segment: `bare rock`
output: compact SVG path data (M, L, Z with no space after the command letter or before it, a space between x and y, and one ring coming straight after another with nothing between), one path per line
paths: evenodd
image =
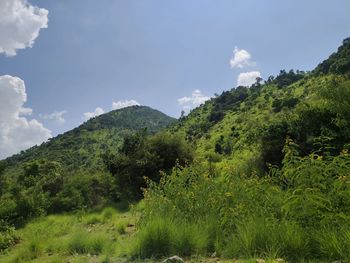
M256 259L256 263L265 263L267 262L263 259Z

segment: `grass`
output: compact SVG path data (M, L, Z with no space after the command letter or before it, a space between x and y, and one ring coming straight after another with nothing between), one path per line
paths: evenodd
M137 230L134 226L139 220L139 207L133 212L121 212L111 206L99 211L60 215L52 215L32 221L23 228L16 231L16 235L20 238L20 242L0 255L0 262L6 263L23 262L58 262L124 262L132 260L136 262L142 262L146 257L151 262L159 262L166 257L173 255L178 255L186 259L186 262L216 262L220 256L220 262L239 262L243 263L256 262L256 258L264 258L266 262L273 262L277 258L283 258L291 262L313 262L302 258L309 258L307 253L310 249L310 245L315 245L315 249L322 250L325 255L332 255L327 262L349 256L343 253L350 250L350 231L346 229L337 234L331 229L324 229L319 231L315 240L308 240L304 231L297 226L288 222L281 222L274 224L261 218L247 220L241 224L229 235L222 233L216 233L216 221L198 224L189 223L179 220L175 221L164 217L159 217L137 224ZM216 257L210 257L216 251Z
M137 242L134 247L132 254L136 257L145 258L160 258L174 254L186 257L188 257L192 255L205 254L208 247L210 247L210 240L209 236L202 226L191 224L181 223L177 223L171 220L162 218L155 218L149 221L146 225L142 226L140 231L137 236Z
M121 213L118 208L108 207L101 211L91 212L81 212L73 214L59 215L52 215L34 220L21 229L15 230L20 239L19 243L13 247L0 254L0 262L8 263L21 262L107 262L120 262L121 258L125 258L129 254L130 246L133 242L134 238L134 229L126 225L135 225L138 218L137 214L125 210L124 208ZM123 231L120 230L122 225Z

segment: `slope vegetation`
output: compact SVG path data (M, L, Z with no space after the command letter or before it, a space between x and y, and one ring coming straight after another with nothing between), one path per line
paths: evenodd
M46 159L60 162L66 169L77 169L78 167L91 168L101 164L99 156L108 150L117 150L126 134L146 128L149 133L154 133L174 122L174 119L158 111L145 106L133 106L118 110L115 110L91 119L78 127L61 135L56 136L40 146L36 146L4 160L7 166L17 166L21 163L37 159L45 158Z
M82 211L85 207L104 206L104 199L115 201L120 199L119 190L130 198L144 196L136 211L141 212L132 240L127 253L128 260L150 258L155 260L175 254L191 259L193 255L207 257L211 255L225 259L237 259L264 258L270 263L281 257L288 262L346 262L350 260L350 113L350 39L345 39L337 51L310 72L281 70L276 77L270 76L264 83L260 78L250 87L239 87L222 93L155 135L147 136L142 132L130 134L110 149L100 148L107 170L85 173L74 169L74 177L63 172L69 162L55 160L26 162L21 173L14 173L10 177L7 169L2 177L0 207L2 248L11 247L18 241L11 224L19 225L30 218L47 213L71 210ZM118 247L109 253L109 247L118 243L109 240L105 248L99 250L99 261L104 254L117 256ZM78 247L90 246L89 235L85 233L86 237L77 242ZM47 247L42 249L37 257L34 252L33 259L47 257L50 252ZM60 246L54 246L55 253L60 253ZM45 155L53 154L50 149Z

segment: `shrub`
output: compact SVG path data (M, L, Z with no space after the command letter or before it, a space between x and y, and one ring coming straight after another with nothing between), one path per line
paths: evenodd
M16 235L15 230L14 228L9 226L5 221L1 220L0 221L0 252L14 245L19 241L19 237Z

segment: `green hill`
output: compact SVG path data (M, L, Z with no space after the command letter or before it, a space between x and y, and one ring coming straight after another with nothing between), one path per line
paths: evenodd
M143 106L133 106L107 113L91 119L74 129L51 139L39 146L34 147L6 159L0 163L0 219L13 224L19 225L25 223L28 219L49 213L75 210L98 205L108 202L118 201L120 197L116 187L115 178L106 171L102 155L108 153L117 153L126 137L140 130L152 134L164 128L176 120L156 110Z
M168 128L173 132L180 133L195 146L196 156L194 163L185 167L177 167L157 184L150 183L143 200L144 214L134 253L140 257L165 256L176 253L185 256L197 254L204 255L214 254L229 259L263 258L269 262L278 262L276 258L282 258L288 262L330 262L338 260L347 263L350 259L350 124L350 41L346 38L336 52L310 72L281 70L277 77L270 76L264 83L259 79L249 87L238 87L222 93L191 112Z
M42 159L46 159L60 162L65 169L72 170L80 168L89 169L94 169L101 165L101 160L100 155L110 150L115 151L119 148L125 135L146 128L149 134L154 133L164 128L176 120L158 111L145 106L133 106L125 108L109 112L93 118L87 121L78 127L65 133L52 138L47 142L39 146L35 146L18 154L4 160L7 167L11 168L32 160Z

